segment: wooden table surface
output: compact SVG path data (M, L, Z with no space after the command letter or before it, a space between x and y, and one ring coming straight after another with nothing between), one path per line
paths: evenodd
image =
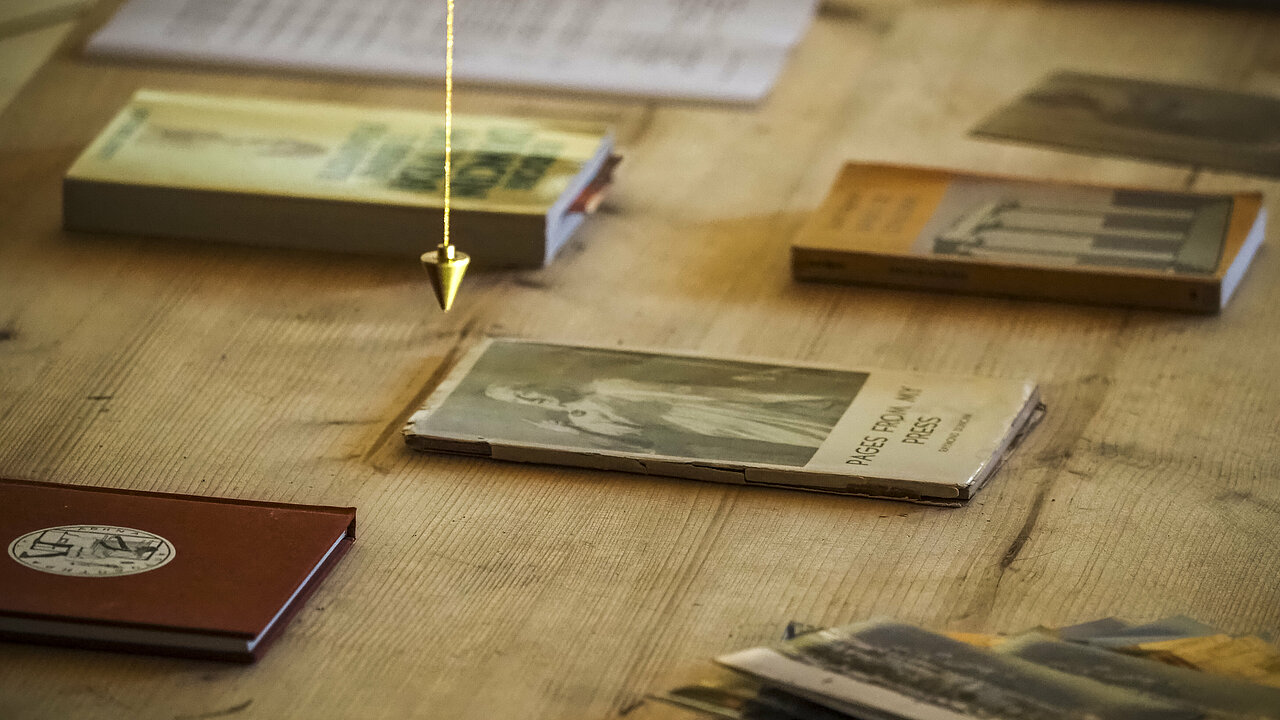
M37 480L256 499L359 506L359 540L263 660L254 667L0 643L0 718L652 718L684 715L643 700L725 651L775 640L788 620L834 625L886 614L937 629L996 632L1117 615L1137 621L1183 612L1231 631L1280 630L1280 266L1274 230L1225 313L1213 317L792 282L787 244L846 159L907 162L1080 181L1108 181L1213 191L1261 190L1276 207L1280 181L975 140L965 133L982 116L1054 68L1124 74L1280 94L1280 16L1174 3L905 1L827 3L764 103L745 107L459 87L460 110L613 121L626 156L614 193L548 270L472 276L453 312L440 314L416 263L126 237L72 236L60 231L60 175L137 87L306 98L419 108L442 107L442 86L84 60L78 48L111 7L94 10L0 117L0 474ZM404 448L399 429L451 356L483 334L1040 380L1050 413L976 500L955 509L419 454Z

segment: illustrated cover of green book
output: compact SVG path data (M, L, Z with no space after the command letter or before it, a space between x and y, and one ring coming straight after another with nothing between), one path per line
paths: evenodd
M443 114L342 105L140 90L72 165L64 179L64 226L69 230L217 240L260 245L414 257L437 244L442 214L444 129ZM538 267L548 263L599 200L617 160L609 127L598 123L455 115L452 166L453 232L482 267Z

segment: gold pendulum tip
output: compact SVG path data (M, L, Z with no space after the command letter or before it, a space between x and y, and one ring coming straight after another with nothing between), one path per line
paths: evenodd
M457 251L452 244L440 244L436 251L427 252L420 257L426 271L431 285L442 310L448 311L451 307L470 261L469 255Z

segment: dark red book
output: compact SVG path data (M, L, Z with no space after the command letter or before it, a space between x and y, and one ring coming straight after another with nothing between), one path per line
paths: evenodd
M0 562L0 639L249 662L259 657L354 540L355 508L298 505L122 490L0 479L0 546L8 550Z

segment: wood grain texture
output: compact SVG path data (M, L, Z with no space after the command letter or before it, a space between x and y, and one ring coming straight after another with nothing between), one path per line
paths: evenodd
M917 163L1063 179L1230 191L1260 189L1275 207L1280 182L976 140L965 134L978 119L1052 68L1124 74L1280 92L1277 16L1179 5L955 0L948 2L828 3L766 101L752 108L459 87L458 110L601 119L617 124L625 159L614 194L548 270L471 276L451 314L439 314L419 268L393 261L146 239L66 234L59 230L59 177L75 156L139 86L440 108L440 86L86 61L77 48L112 7L98 7L0 118L0 474L40 480L359 507L359 540L264 660L254 667L0 644L0 718L675 718L686 714L642 701L645 693L674 683L714 654L775 639L789 619L832 625L884 614L938 629L996 632L1117 615L1137 620L1184 612L1233 632L1280 628L1280 383L1273 368L1280 346L1280 262L1266 246L1220 318L791 282L787 244L845 159ZM1041 380L1050 414L974 502L950 509L418 454L404 449L397 430L449 357L483 334Z

